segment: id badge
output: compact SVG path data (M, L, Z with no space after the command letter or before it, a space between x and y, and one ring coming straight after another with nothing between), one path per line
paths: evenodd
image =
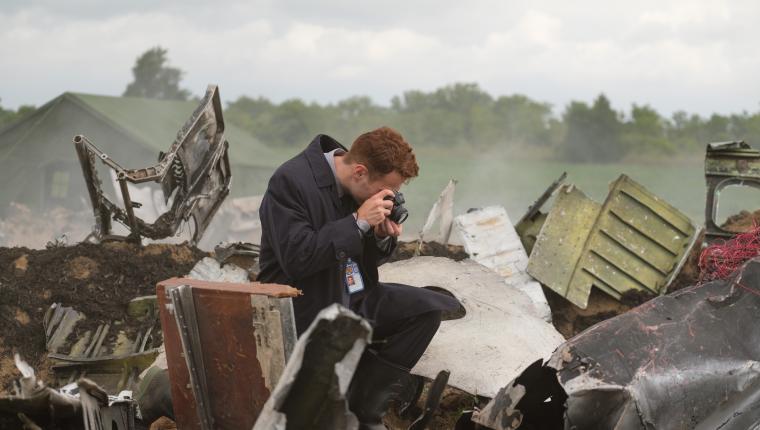
M350 258L346 261L345 272L345 283L349 294L353 294L364 290L364 286L362 276L360 272L358 264Z

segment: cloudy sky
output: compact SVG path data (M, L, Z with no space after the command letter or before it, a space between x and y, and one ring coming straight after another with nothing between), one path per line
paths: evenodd
M129 81L135 57L156 44L168 49L171 64L185 70L184 86L201 95L208 83L218 83L224 100L232 100L241 95L265 96L278 101L295 97L326 103L354 95L367 95L386 105L392 96L409 89L431 90L453 82L476 82L493 95L521 93L552 104L559 113L570 100L590 100L603 91L618 109L629 109L632 103L648 104L666 114L681 110L703 114L760 111L760 2L755 1L563 1L435 0L222 1L161 1L138 0L114 2L88 0L48 1L3 0L0 6L0 95L2 106L14 108L22 104L39 105L65 91L120 95Z

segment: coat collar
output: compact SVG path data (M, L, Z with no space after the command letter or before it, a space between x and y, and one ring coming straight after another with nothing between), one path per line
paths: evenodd
M312 173L318 186L320 187L336 186L335 177L328 163L325 158L324 153L329 152L337 148L348 151L344 146L328 135L320 134L313 139L304 152L312 171Z
M331 137L323 134L320 134L315 137L305 150L304 152L309 164L316 183L319 188L332 188L328 192L336 210L340 211L342 206L338 195L336 179L323 153L329 152L337 148L347 151L345 147Z

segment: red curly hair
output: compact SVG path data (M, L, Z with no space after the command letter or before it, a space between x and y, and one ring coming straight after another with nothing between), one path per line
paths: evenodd
M396 170L406 181L419 175L419 168L416 161L416 157L411 147L399 132L389 127L384 126L360 135L354 142L346 155L346 161L364 164L367 168L371 177L376 178Z

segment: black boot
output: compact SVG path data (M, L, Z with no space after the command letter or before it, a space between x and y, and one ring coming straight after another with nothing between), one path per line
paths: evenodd
M398 397L403 394L416 391L413 386L415 381L406 368L392 363L378 356L374 352L367 350L363 354L355 372L349 390L349 407L359 420L361 430L385 430L382 419L392 401L409 401Z

